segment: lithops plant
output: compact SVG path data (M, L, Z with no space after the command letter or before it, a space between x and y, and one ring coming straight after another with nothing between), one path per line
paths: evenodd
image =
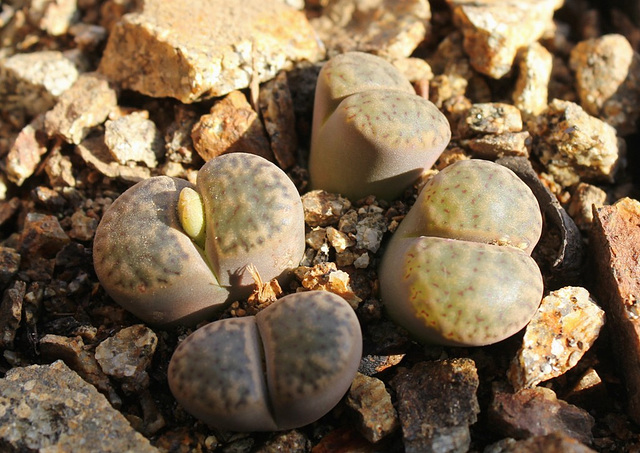
M323 290L289 294L252 317L222 319L200 328L184 340L177 348L171 360L168 371L170 388L176 399L186 410L199 419L215 428L236 431L266 431L292 429L314 422L334 407L346 392L355 376L362 353L362 338L358 320L353 310L343 298Z
M451 135L449 123L433 103L417 95L409 81L392 65L380 57L360 52L349 52L334 57L325 64L320 72L316 87L309 168L311 187L321 189L356 199L371 195L386 199L396 198L436 161L448 143Z
M457 162L445 168L427 183L413 206L392 237L379 268L381 294L389 316L423 342L462 346L478 346L498 342L521 330L533 316L542 298L543 284L540 270L530 255L541 234L542 218L537 200L528 187L511 170L489 161L468 160Z
M192 324L206 318L230 300L247 297L254 281L245 266L253 264L264 281L286 277L290 269L298 265L304 251L304 218L302 204L297 190L285 173L269 161L251 154L233 153L218 157L208 162L199 170L196 187L184 180L162 176L146 179L131 187L116 200L105 213L96 231L93 251L96 273L107 293L122 306L146 322L159 325L174 323Z

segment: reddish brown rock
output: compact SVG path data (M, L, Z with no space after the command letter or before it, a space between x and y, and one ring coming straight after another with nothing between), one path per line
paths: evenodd
M636 423L640 423L640 309L638 305L640 301L640 227L640 201L624 197L613 205L594 209L594 222L589 243L594 261L599 299L606 311L615 357L623 370L628 396L628 411Z
M498 386L494 386L492 399L488 412L490 423L494 430L505 437L512 437L518 439L524 439L534 436L547 435L553 433L560 433L587 444L591 443L593 439L591 431L595 421L588 412L578 407L557 399L556 394L550 389L539 387L521 390L515 393L502 389Z
M468 450L470 443L469 425L475 423L479 409L476 393L479 382L474 362L469 359L452 359L430 362L419 362L410 369L401 368L390 383L397 393L398 411L403 432L404 445L406 453L433 451L464 452Z
M259 106L272 151L276 161L281 168L287 169L293 166L297 160L298 136L297 138L293 103L286 73L281 71L276 78L264 84L260 89Z
M224 153L237 152L244 152L258 155L272 161L275 159L262 123L242 92L238 91L233 91L212 106L209 114L205 114L194 124L191 134L194 148L204 161L208 161Z
M13 349L13 345L17 329L19 328L22 318L22 313L23 301L26 289L26 283L21 281L16 281L13 286L5 290L0 301L0 349Z
M31 259L35 257L40 257L51 258L67 244L71 241L62 228L58 220L55 216L32 212L27 215L21 237L21 245L20 249L23 256Z

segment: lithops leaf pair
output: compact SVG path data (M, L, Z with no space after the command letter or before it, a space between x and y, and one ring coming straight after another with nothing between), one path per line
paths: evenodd
M320 72L316 87L309 168L312 188L342 194L352 199L373 195L386 199L396 198L436 161L448 143L451 135L449 123L441 112L429 101L417 95L408 80L392 65L380 57L360 52L350 52L334 57L325 64Z
M296 428L313 422L333 408L347 391L356 373L362 353L362 340L360 326L353 310L344 299L332 293L320 291L289 294L252 317L223 319L209 324L197 330L178 346L169 364L168 377L171 390L179 403L189 412L202 421L216 428L237 431L270 431Z
M297 190L285 173L267 160L251 154L233 153L218 157L206 163L198 173L196 187L184 180L162 176L146 179L131 187L116 200L105 213L96 232L93 252L96 272L101 283L109 295L125 308L143 320L152 324L193 323L204 319L229 300L247 296L253 281L245 266L253 264L264 281L284 276L298 264L304 252L304 218L302 204Z
M436 175L425 185L416 202L398 228L388 246L379 269L381 295L390 317L421 341L451 345L479 346L498 342L512 335L524 327L534 314L542 298L543 284L540 270L530 255L541 234L542 218L537 200L531 191L511 170L489 161L467 160L454 163Z

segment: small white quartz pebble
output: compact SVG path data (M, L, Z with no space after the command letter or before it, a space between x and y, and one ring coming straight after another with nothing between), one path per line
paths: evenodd
M514 359L508 372L508 378L515 390L533 387L539 383L561 375L576 365L580 359L596 340L605 321L605 313L590 296L587 290L581 287L568 286L552 292L543 299L538 310L526 328L523 340L523 345Z

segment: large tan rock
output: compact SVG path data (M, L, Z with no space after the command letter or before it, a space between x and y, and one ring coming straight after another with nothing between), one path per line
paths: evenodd
M301 60L318 61L324 56L323 48L303 12L294 9L277 0L244 0L240 2L224 0L146 0L142 12L127 14L112 30L98 70L125 88L135 90L147 95L157 97L171 96L187 103L226 94L234 90L248 88L253 79L261 82L273 78L279 70L289 67L292 62Z

